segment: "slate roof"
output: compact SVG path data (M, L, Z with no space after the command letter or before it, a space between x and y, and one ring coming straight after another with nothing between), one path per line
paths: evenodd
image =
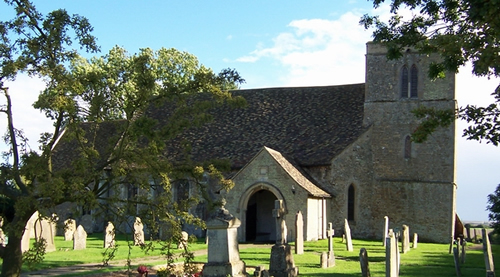
M170 144L168 156L175 157L181 154L179 146L181 140L185 139L192 144L192 160L229 159L234 169L240 169L247 163L265 146L269 147L291 158L300 166L328 165L331 160L361 135L364 130L362 126L365 84L354 84L352 85L307 87L293 87L234 90L233 95L243 96L247 102L247 108L232 109L227 107L218 108L212 112L215 120L198 128L193 128L186 131L175 141ZM151 115L161 121L168 117L168 109L158 108L150 111Z
M299 185L307 191L308 191L310 195L317 197L326 198L330 198L331 195L318 187L311 182L307 177L303 175L299 169L297 168L280 153L274 150L267 147L263 147L273 158L289 175L292 179L296 181L298 185Z

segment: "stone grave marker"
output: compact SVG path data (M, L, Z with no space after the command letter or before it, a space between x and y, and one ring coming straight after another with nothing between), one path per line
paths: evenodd
M48 252L52 252L56 250L54 239L55 235L55 228L52 226L56 224L44 218L38 218L35 222L34 228L35 232L35 238L37 241L41 239L44 239L46 243L46 247L45 251Z
M75 250L79 250L86 249L86 244L87 234L82 225L79 225L76 229L73 236L73 249Z
M416 249L418 245L418 234L416 233L413 234L413 239L412 248Z
M466 246L467 242L465 241L464 240L461 246L462 250L461 251L461 263L464 264L466 259Z
M111 248L115 247L115 229L113 223L109 222L108 223L104 231L105 232L104 237L104 248Z
M237 229L241 224L240 220L233 216L225 209L221 207L213 214L209 218L206 223L207 229L207 233L210 238L208 242L208 261L203 268L203 276L208 276L212 277L221 276L233 276L240 277L247 276L245 263L240 259L239 252L239 247L237 239ZM266 276L263 269L259 276Z
M455 246L453 249L454 262L456 274L458 277L462 276L461 275L460 265L459 258L458 246L459 248L458 244L456 248Z
M134 244L135 246L144 245L144 226L140 218L138 217L135 218L134 227Z
M328 241L328 257L327 262L328 267L332 267L335 266L335 258L333 246L334 229L332 227L332 223L330 222L329 221L327 233Z
M394 234L392 230L393 229L389 229L388 236L386 239L386 277L397 277L399 276L398 271L398 259L397 254L398 256L397 242Z
M324 269L327 268L328 268L328 256L327 252L322 252L320 256L320 267Z
M353 251L353 247L352 243L351 232L347 218L346 220L345 218L344 231L346 243L346 247L347 251Z
M295 265L291 248L286 242L286 235L287 235L285 219L285 211L282 200L275 200L275 208L273 211L273 216L276 220L276 244L272 246L270 260L270 265L269 272L271 276L280 277L293 277L298 276L298 269Z
M5 246L6 244L6 237L2 229L1 229L3 226L3 219L4 218L0 217L0 245Z
M73 240L73 235L76 230L76 221L73 219L68 219L64 221L64 240L67 241Z
M384 218L384 227L382 239L383 241L383 245L385 248L386 244L386 238L388 233L389 227L389 218L390 217L386 216Z
M489 237L487 231L483 228L482 230L483 248L485 263L486 272L486 276L495 276L494 262L490 244Z
M303 254L304 252L304 242L303 225L304 225L303 221L303 217L301 211L298 211L296 215L295 222L295 231L296 229L295 236L295 254Z
M452 254L453 245L455 244L455 239L453 235L452 234L449 246L449 254Z
M359 258L360 256L360 264L362 275L364 277L371 277L369 267L368 256L367 252L365 248L361 248L360 251Z
M402 228L402 249L402 253L407 253L410 249L410 235L409 228L407 225L403 225Z
M186 231L182 231L181 233L181 237L178 243L178 249L187 249L188 245L189 235Z
M81 217L79 225L82 225L85 230L87 233L88 234L92 234L94 230L94 221L91 215L87 214L88 215L84 215Z

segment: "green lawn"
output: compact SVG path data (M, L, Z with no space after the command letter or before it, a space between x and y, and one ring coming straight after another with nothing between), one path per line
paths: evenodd
M321 252L327 250L327 240L312 242L305 242L305 253L301 255L294 255L295 263L299 268L300 276L329 276L333 274L337 276L360 276L359 255L359 250L363 247L367 249L370 264L369 265L372 276L385 276L385 251L381 241L353 240L354 252L347 252L340 238L334 238L334 248L336 259L336 266L328 269L321 269L319 265ZM456 276L452 254L448 254L449 245L443 244L418 243L418 249L411 249L407 254L401 254L401 261L400 276ZM57 251L46 254L44 261L36 266L35 270L86 263L97 263L102 262L103 242L103 234L93 234L88 237L86 250L72 251L72 241L64 241L62 237L56 237ZM468 244L466 262L462 267L462 276L485 276L484 258L481 245L477 244ZM260 248L240 248L240 257L249 266L265 265L269 269L270 247ZM161 251L157 250L146 254L138 247L131 247L131 259L146 258L146 261L133 261L132 263L133 269L139 264L155 265L165 264L165 260L147 261L148 256L159 256ZM117 249L115 260L122 260L127 258L129 248L124 236L117 236L118 251ZM192 251L205 248L204 240L189 244ZM500 259L500 245L493 245L493 254ZM196 256L196 261L206 262L207 255ZM500 263L495 262L496 268L500 268ZM29 271L26 267L22 271ZM251 268L248 272L253 273ZM500 274L499 269L496 274Z

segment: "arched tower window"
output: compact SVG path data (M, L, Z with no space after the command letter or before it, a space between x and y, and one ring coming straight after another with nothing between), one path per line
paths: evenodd
M418 98L418 70L415 64L413 64L410 71L410 97L413 98Z
M405 65L404 65L401 70L401 97L404 98L408 98L409 84L409 76L408 67Z
M348 221L354 221L355 203L355 189L353 185L351 184L348 189L348 193L347 217Z
M418 69L417 67L414 63L409 70L407 65L404 65L401 69L401 84L400 82L401 93L400 91L401 98L418 98Z
M411 138L409 135L405 137L404 150L404 158L407 159L411 158L411 147L412 145Z

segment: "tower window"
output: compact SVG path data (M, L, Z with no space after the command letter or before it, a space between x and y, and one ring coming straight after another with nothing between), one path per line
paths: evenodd
M347 217L348 221L354 221L355 202L355 190L353 185L351 184L348 189L348 194L347 213Z
M401 98L418 98L418 69L417 67L414 63L409 70L407 65L404 65L401 69L401 81L400 85L401 91Z
M404 158L407 159L411 158L411 147L412 145L411 138L409 135L405 137L404 152Z

